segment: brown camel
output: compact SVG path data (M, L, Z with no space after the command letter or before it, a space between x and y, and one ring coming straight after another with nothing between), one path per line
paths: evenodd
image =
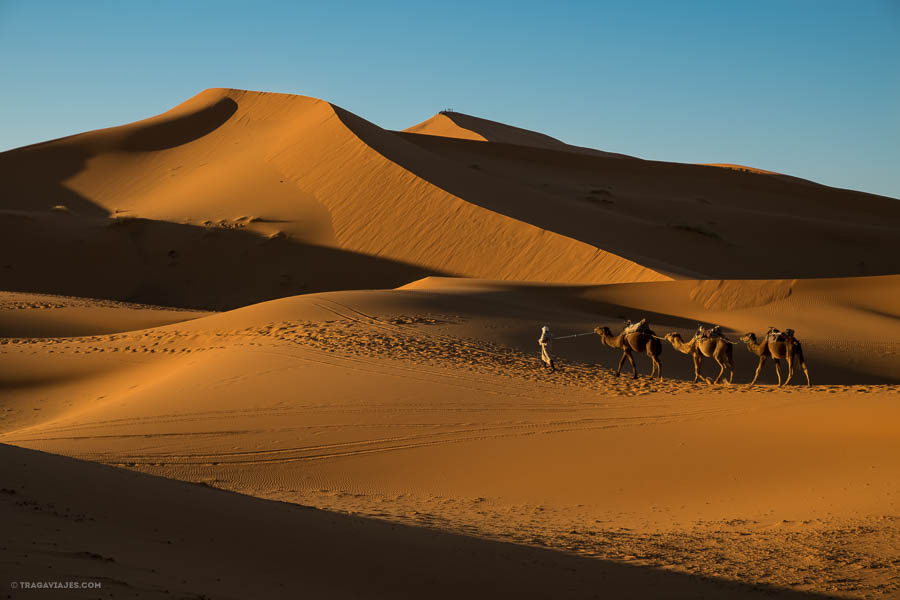
M801 343L791 335L784 335L778 340L769 343L768 337L759 342L755 334L751 332L741 336L740 340L746 343L750 352L759 356L759 363L750 386L754 385L767 358L771 357L774 361L777 375L779 387L788 384L793 375L794 369L794 361L798 360L807 380L807 385L811 386L810 380L803 354ZM785 359L788 367L787 379L782 383L780 368L780 359Z
M724 372L726 365L730 368L730 374L727 383L732 384L734 375L732 343L721 337L711 337L703 338L693 337L690 342L685 342L680 334L676 332L666 334L665 339L679 352L691 355L694 364L695 374L693 381L695 383L702 377L709 385L718 383ZM720 371L715 380L699 375L703 357L713 358L720 367Z
M659 359L662 349L660 341L655 337L652 331L643 331L626 334L624 332L614 337L608 327L604 326L593 329L595 333L600 336L604 344L613 348L621 349L623 353L617 367L616 376L620 375L621 368L626 358L630 361L633 371L633 379L638 377L635 362L632 356L632 352L645 353L650 357L652 362L651 377L656 373L661 380L661 364Z

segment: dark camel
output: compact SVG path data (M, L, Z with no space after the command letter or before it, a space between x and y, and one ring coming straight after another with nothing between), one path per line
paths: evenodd
M659 359L662 349L659 339L655 338L652 331L633 332L628 334L622 333L614 337L608 327L604 326L593 329L595 333L600 336L604 344L613 348L621 349L623 353L615 373L618 377L626 357L630 361L633 371L633 379L638 377L635 362L632 356L632 352L645 353L650 357L652 362L651 377L656 373L661 380L661 364Z
M666 334L665 339L679 352L691 355L694 364L695 374L693 381L695 384L701 377L709 384L718 384L725 370L726 364L730 369L730 374L727 383L732 384L734 375L733 356L732 344L722 337L711 337L703 338L693 337L690 342L685 342L680 334L676 332ZM720 371L715 380L699 375L703 357L713 358L720 367Z
M805 374L808 386L811 386L810 380L803 354L801 343L791 335L785 335L777 341L769 342L767 337L760 343L755 334L751 332L741 336L740 340L746 343L749 350L759 357L759 363L750 386L754 385L767 358L771 357L774 360L779 386L787 385L793 376L794 368L794 360L798 361ZM780 368L780 359L785 359L788 367L787 379L782 383Z

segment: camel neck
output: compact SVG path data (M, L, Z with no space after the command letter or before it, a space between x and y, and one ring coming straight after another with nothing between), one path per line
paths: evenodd
M686 342L682 339L678 338L673 338L671 342L674 348L678 351L682 353L688 354L692 352L694 346L692 338L692 342Z

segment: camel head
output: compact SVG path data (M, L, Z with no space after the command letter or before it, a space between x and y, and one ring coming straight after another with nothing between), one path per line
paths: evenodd
M604 326L599 326L594 328L594 332L598 335L602 337L613 337L611 332L608 327Z
M757 338L754 332L748 332L739 338L740 341L746 343L757 343Z
M682 342L683 344L683 339L679 332L670 332L664 336L666 340L671 343L674 341Z

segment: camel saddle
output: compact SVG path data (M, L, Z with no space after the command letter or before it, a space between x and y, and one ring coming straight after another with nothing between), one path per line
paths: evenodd
M695 338L704 339L709 339L714 338L723 337L721 330L721 326L717 325L709 328L706 328L701 325L698 329L695 335Z
M767 333L766 338L768 343L779 342L783 342L794 337L794 329L788 329L781 331L774 327L770 327Z
M626 325L623 331L623 334L641 333L650 333L650 328L646 321L646 318L642 318L639 322L626 321Z

